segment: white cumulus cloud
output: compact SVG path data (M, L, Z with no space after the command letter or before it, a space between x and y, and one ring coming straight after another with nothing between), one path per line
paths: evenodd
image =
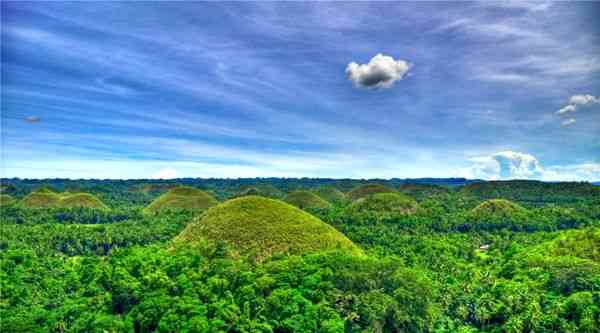
M404 78L411 68L411 64L404 60L399 59L395 60L390 56L378 54L370 60L368 64L359 64L355 62L349 63L346 68L346 73L349 80L352 81L355 86L369 88L390 88L395 82Z
M172 179L177 178L177 171L173 168L163 168L157 172L153 175L152 176L153 179Z
M594 103L600 103L600 98L592 95L587 94L585 95L574 95L569 99L569 103L573 105L584 105Z
M533 179L542 178L543 170L538 161L534 156L524 153L509 151L503 151L487 156L483 156L469 159L473 163L466 173L471 178L494 179L513 179L517 178L524 179Z
M522 179L534 179L546 181L596 181L600 180L600 163L590 162L578 164L566 165L557 165L544 168L535 156L525 153L510 151L503 151L494 154L476 157L469 159L470 165L467 169L462 169L459 175L468 178L475 178L489 180Z

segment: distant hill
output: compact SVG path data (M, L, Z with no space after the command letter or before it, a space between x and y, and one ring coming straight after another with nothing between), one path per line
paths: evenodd
M362 213L371 212L390 215L408 215L416 212L418 208L418 204L413 198L401 193L379 193L359 199L348 207L348 211L355 213Z
M340 232L312 215L281 201L258 196L246 196L227 201L210 209L190 224L174 240L175 246L187 246L203 239L217 242L224 241L241 254L250 254L255 255L257 259L261 260L276 253L289 254L300 254L313 251L329 249L344 249L352 253L361 255L362 251Z
M283 192L274 186L269 184L258 184L250 186L242 186L238 192L233 196L234 198L239 197L251 195L256 195L265 197L269 198L278 199L282 198L286 195Z
M387 186L380 184L366 184L368 185L363 185L355 188L346 194L348 198L353 201L360 199L367 196L379 193L385 193L398 192L395 190Z
M500 198L531 205L542 205L548 203L570 203L582 200L595 200L600 199L600 187L591 184L587 182L567 182L553 183L531 180L510 180L508 181L493 181L473 183L468 185L463 186L460 190L461 194L472 196L481 200Z
M401 192L419 200L434 196L448 194L451 190L447 187L436 185L428 184L410 183L399 185L397 189Z
M420 184L429 185L448 186L452 187L465 185L484 181L477 179L455 178L407 178L403 179L397 178L392 178L389 182L395 185L408 184Z
M301 209L325 209L330 208L331 204L317 195L311 192L303 190L298 190L290 193L284 198L284 201L297 207Z
M10 205L16 202L16 200L11 196L7 194L0 194L0 206Z
M491 199L485 201L474 208L470 212L473 218L480 219L503 219L521 216L525 215L527 213L527 209L519 205L507 200L501 199Z
M313 192L323 199L327 201L332 203L341 202L345 200L346 198L344 193L332 186L321 186L316 189L313 190Z
M199 189L188 186L178 186L172 188L167 192L157 198L144 209L144 213L153 213L164 210L175 209L194 211L204 210L218 204L218 201L211 195Z
M30 193L21 200L20 204L25 207L30 208L91 208L104 210L108 208L102 201L92 194L86 193L57 192L50 188L46 187L42 187Z

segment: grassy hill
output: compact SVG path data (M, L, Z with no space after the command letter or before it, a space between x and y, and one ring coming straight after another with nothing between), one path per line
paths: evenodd
M48 187L44 187L35 190L23 198L20 202L21 205L28 208L76 208L81 207L99 209L109 209L102 201L92 194L86 193L56 192Z
M303 190L298 190L290 193L285 197L284 201L301 209L326 209L330 207L330 203L326 201L317 195L311 192Z
M322 186L312 191L316 194L321 198L328 202L332 203L341 202L345 200L345 194L336 188L332 186Z
M408 195L418 200L427 199L425 198L431 197L448 194L450 191L448 188L436 185L424 184L403 184L398 187L398 189L400 192Z
M600 187L594 185L586 182L568 182L552 183L529 180L512 180L508 181L497 181L479 182L467 185L461 188L460 192L463 194L473 196L481 200L500 198L517 202L524 204L537 206L549 203L570 203L585 200L596 200L600 199Z
M82 207L100 209L109 209L106 205L94 195L87 193L74 193L68 194L62 196L57 205L62 208L69 208Z
M329 225L310 214L303 211L293 206L280 201L257 196L246 196L230 200L208 210L187 226L185 230L175 238L176 246L191 244L199 240L204 239L211 241L223 241L242 254L250 254L261 260L275 253L296 254L320 250L342 248L356 254L363 252L342 234Z
M406 195L398 193L378 193L358 200L348 207L349 211L355 213L372 212L395 215L408 215L417 211L418 205L414 199Z
M242 186L238 192L232 197L235 198L246 196L261 196L269 198L278 199L282 198L286 195L282 191L272 185L268 184L259 184L251 186Z
M11 196L7 194L0 194L0 206L8 205L13 204L16 200Z
M395 190L386 186L379 184L366 184L368 185L363 185L355 188L346 194L348 198L353 201L360 199L367 196L379 193L385 193L396 192Z
M523 221L527 220L528 214L528 210L525 208L513 202L503 199L491 199L483 202L474 208L469 213L469 219L472 221Z
M171 189L157 198L144 209L144 213L154 213L163 210L173 209L173 210L177 209L195 211L204 210L218 204L218 201L211 195L197 188L186 186L178 186Z

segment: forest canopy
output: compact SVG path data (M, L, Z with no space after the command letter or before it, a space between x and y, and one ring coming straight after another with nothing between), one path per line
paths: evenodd
M271 179L183 179L168 181L142 180L2 180L0 260L1 268L0 329L5 332L444 332L597 332L600 328L600 195L586 183L565 183L559 186L520 181L459 184L437 180L429 185L418 182L275 178ZM57 204L33 207L21 204L38 195L46 195L59 202L72 193L83 193L105 204L107 209ZM169 202L168 198L203 200L203 205L147 211L153 202Z

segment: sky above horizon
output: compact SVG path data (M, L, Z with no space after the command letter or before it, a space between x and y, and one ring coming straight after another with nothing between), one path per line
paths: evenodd
M311 3L91 2L2 2L2 177L45 178L308 177L369 178L463 177L489 179L600 180L600 23L600 3L495 2L477 3Z

